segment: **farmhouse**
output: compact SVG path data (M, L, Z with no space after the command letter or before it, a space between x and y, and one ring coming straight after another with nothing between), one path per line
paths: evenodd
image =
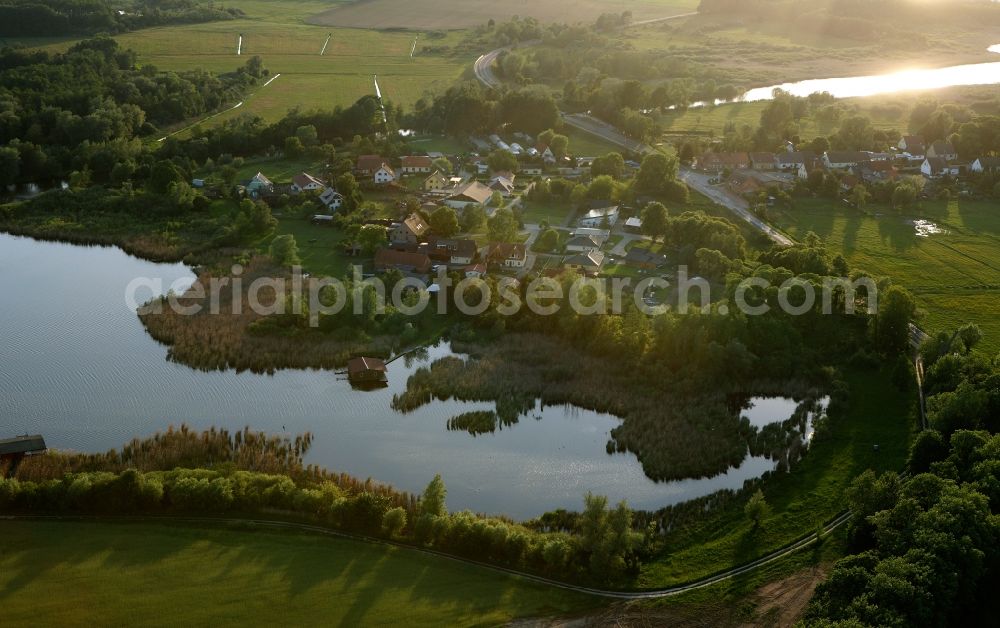
M626 265L637 268L651 270L663 265L666 263L666 256L654 253L645 248L639 247L632 247L627 253L625 259Z
M428 156L403 156L401 159L401 170L402 174L407 174L430 173L433 168L432 159Z
M695 168L708 172L721 172L726 169L745 169L751 166L750 156L746 153L705 153L696 159L695 164Z
M924 157L926 149L923 137L916 135L912 135L910 136L904 136L897 145L898 149L916 159Z
M396 177L395 173L391 167L384 163L381 167L376 170L372 176L374 183L381 185L390 183L395 181Z
M462 186L456 188L454 192L444 200L445 204L456 209L462 209L468 205L487 205L494 191L485 185L477 181L472 181Z
M921 166L921 172L925 177L934 178L945 176L956 176L960 174L961 170L960 166L950 164L944 158L936 157L926 157Z
M933 142L926 152L926 158L939 158L948 161L955 161L958 157L957 152L951 143L944 140L938 140Z
M355 174L366 177L370 177L374 175L376 171L383 167L386 163L385 159L379 155L362 155L358 157L355 169Z
M296 194L308 191L317 191L325 189L325 185L322 181L310 174L303 172L293 176L292 180L291 191Z
M445 263L450 266L467 266L473 262L477 253L477 246L474 240L466 239L450 239L431 237L421 244L417 251L427 254L433 261Z
M594 251L586 253L582 253L564 258L564 266L569 269L577 271L588 275L592 275L598 273L603 265L605 258L605 253L598 251Z
M274 190L274 184L264 175L259 171L245 186L246 193L255 198L265 194L272 193Z
M794 152L790 152L780 153L776 155L777 168L782 170L791 171L798 171L800 167L812 163L816 157L815 153L802 151Z
M343 205L344 197L340 193L333 188L326 188L319 197L319 201L329 209L334 210L338 209Z
M489 188L494 191L499 191L504 197L511 195L515 190L513 180L505 176L497 175L490 181Z
M390 241L396 244L416 244L420 242L422 237L429 231L430 227L418 214L414 213L406 217L403 221L393 224L389 233Z
M823 163L828 169L839 170L844 170L849 169L870 161L870 157L868 153L857 151L827 151L823 157Z
M383 271L394 269L407 274L415 274L422 275L428 273L432 265L431 260L426 254L415 252L407 252L384 248L376 252L374 261L376 270Z
M615 204L614 206L594 207L582 216L578 223L582 227L589 227L594 228L601 227L605 225L612 226L617 222L619 215L619 207Z
M601 245L593 236L587 235L578 235L568 240L565 246L567 252L580 252L584 253L598 251L601 249Z
M518 243L491 243L486 248L484 257L488 263L509 268L523 268L527 260L527 252L524 244Z
M750 160L753 168L757 170L773 170L777 168L778 164L777 158L774 153L766 152L755 152L750 154Z
M1000 157L980 157L971 164L969 168L971 172L980 173L994 173L1000 171Z
M426 178L423 183L423 187L425 191L438 191L444 189L449 186L449 179L439 171L434 171L431 175Z

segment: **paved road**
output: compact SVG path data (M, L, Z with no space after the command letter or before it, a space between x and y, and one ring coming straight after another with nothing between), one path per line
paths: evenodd
M81 515L58 516L46 515L0 515L0 520L53 520L57 521L106 520L146 522L169 522L203 524L250 525L260 528L295 530L333 537L344 538L381 545L393 546L491 570L549 586L605 598L631 600L664 598L707 587L754 570L812 545L816 540L816 533L812 533L776 551L738 567L683 585L661 589L637 591L617 591L574 585L531 574L455 556L425 548L416 547L383 539L347 533L316 525L277 520L212 517L134 516L103 516ZM849 512L843 512L823 527L824 536L848 521L851 516Z
M709 175L698 173L682 167L680 178L692 188L719 204L725 206L756 229L763 233L780 246L792 246L794 241L752 213L749 209L749 204L746 200L723 187L709 184Z

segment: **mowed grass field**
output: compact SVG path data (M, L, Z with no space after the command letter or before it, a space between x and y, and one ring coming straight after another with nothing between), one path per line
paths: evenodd
M967 322L979 323L984 333L983 348L990 353L1000 351L1000 227L1000 209L995 202L962 200L944 201L923 201L919 210L898 214L885 208L869 207L864 213L826 200L797 200L795 207L782 213L774 222L794 237L801 238L811 230L823 239L831 251L843 253L853 267L888 276L911 291L924 311L921 326L931 333L941 330L951 330ZM925 237L918 236L913 223L915 219L930 220L944 231Z
M515 618L584 613L595 606L595 598L532 584L483 569L407 550L306 534L246 530L229 527L196 527L151 523L0 521L0 601L5 626L31 625L43 618L45 624L64 626L115 625L285 625L361 626L366 625L448 626L495 626Z
M217 124L229 118L247 113L257 114L269 121L278 120L293 107L330 109L337 105L349 105L364 95L375 94L373 78L376 74L385 99L408 106L426 94L446 89L471 68L475 55L446 53L427 54L421 51L422 45L449 46L459 41L460 34L454 33L429 41L419 33L387 32L353 29L334 29L306 24L304 19L331 6L329 2L303 2L251 0L239 6L249 16L243 19L145 29L116 36L121 45L136 51L142 64L151 64L162 70L177 71L200 69L216 73L230 72L243 65L253 55L260 55L271 75L282 75L265 87L259 87L246 98L243 106L214 118L205 124ZM33 38L22 43L55 51L66 49L76 41L63 38L49 40ZM236 55L239 34L244 36L241 54ZM332 36L324 54L320 54L328 34ZM410 56L416 36L418 40L414 57Z
M486 23L491 19L505 21L515 16L533 17L543 22L591 22L603 13L618 13L631 10L636 21L666 17L696 10L699 0L510 0L506 2L496 2L492 0L434 0L423 2L408 0L362 0L334 7L310 19L312 23L343 27L384 29L388 28L411 29L456 29L474 27Z

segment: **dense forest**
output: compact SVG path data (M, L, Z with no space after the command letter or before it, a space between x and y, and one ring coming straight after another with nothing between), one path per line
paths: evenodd
M130 30L173 23L190 23L232 19L243 16L243 12L236 8L220 8L193 0L137 0L133 2L104 2L97 0L3 0L0 4L0 36L15 37L44 37L103 33L114 34Z
M921 351L928 365L926 385L930 429L922 432L912 446L906 475L866 473L856 479L847 496L854 516L849 533L852 554L836 563L827 580L819 586L806 614L806 625L860 625L903 626L986 625L995 623L995 593L1000 583L1000 378L1000 363L972 350L979 339L978 330L969 325L958 332L929 339Z

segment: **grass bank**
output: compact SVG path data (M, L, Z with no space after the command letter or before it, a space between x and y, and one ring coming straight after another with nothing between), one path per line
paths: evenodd
M668 586L694 580L751 560L776 549L810 532L845 508L844 491L854 477L869 468L880 471L901 469L905 461L910 439L916 427L916 398L913 392L901 392L892 385L890 376L885 372L855 371L846 376L851 391L849 411L819 432L809 452L790 472L773 476L762 488L772 511L755 530L744 513L740 502L700 521L694 521L668 535L662 554L644 565L638 584L645 587Z
M516 618L585 612L598 604L593 598L529 583L471 566L402 549L305 534L255 530L251 527L205 527L151 523L42 522L0 521L0 591L5 623L21 625L43 620L52 625L113 625L167 623L176 625L317 624L350 626L380 624L488 626L502 624Z

